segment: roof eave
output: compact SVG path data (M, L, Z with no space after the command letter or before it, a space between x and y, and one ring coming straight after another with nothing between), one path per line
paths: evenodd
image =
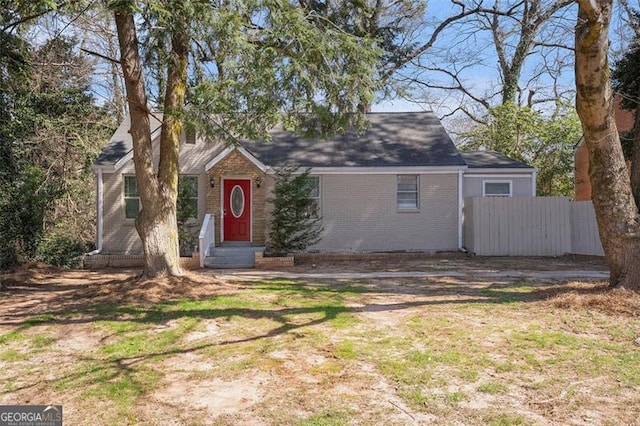
M499 168L475 167L469 167L466 172L467 175L499 174L511 174L516 175L518 174L527 176L537 171L535 167L528 166L526 167L503 167Z
M242 146L231 146L226 148L205 164L204 169L207 172L223 160L235 150L239 152L249 160L253 164L259 169L263 172L267 171L268 167L258 159Z
M319 174L400 174L404 173L409 174L448 174L457 173L458 171L467 169L467 165L451 165L447 166L388 166L366 167L310 167L310 173Z

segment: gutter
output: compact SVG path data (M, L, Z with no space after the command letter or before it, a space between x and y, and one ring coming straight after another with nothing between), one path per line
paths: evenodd
M537 170L534 170L531 174L531 180L532 180L531 184L532 192L531 196L534 197L536 197L537 193L537 186L536 188L537 180Z
M464 210L463 186L464 178L464 172L461 168L458 172L458 236L457 243L459 251L467 251L463 246L463 224L464 216L463 218Z
M85 255L90 256L96 255L101 253L103 249L103 236L104 220L103 216L104 212L104 192L103 175L103 171L101 168L97 170L97 192L96 196L97 200L97 230L97 249Z

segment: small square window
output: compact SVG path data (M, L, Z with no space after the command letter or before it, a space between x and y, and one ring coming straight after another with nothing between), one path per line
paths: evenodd
M483 196L488 197L490 196L495 197L512 197L511 181L483 181Z
M418 175L397 175L397 208L400 210L417 210L419 205L418 190Z

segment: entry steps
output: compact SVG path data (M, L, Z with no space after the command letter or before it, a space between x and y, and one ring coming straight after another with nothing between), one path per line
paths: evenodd
M230 243L226 242L221 245L210 249L210 256L204 259L204 266L208 268L219 269L230 269L255 268L255 252L264 251L264 247L258 247L252 246L247 243Z

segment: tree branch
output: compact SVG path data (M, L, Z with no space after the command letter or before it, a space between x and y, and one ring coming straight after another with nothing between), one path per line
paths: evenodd
M384 71L381 77L381 83L386 82L390 77L394 73L408 63L412 61L432 47L437 40L440 34L450 25L455 22L474 14L483 13L506 15L506 12L501 12L494 9L487 9L480 6L467 10L465 4L458 0L452 0L452 3L461 7L462 11L456 15L450 17L446 19L438 25L427 42L422 45L396 63L391 67Z
M111 63L120 64L120 60L115 59L94 51L84 48L81 47L80 50L90 55L92 55L98 57L107 61Z
M77 0L71 1L65 1L59 4L52 8L48 8L36 13L23 17L4 26L0 30L0 31L5 32L9 32L16 27L20 25L29 21L34 20L58 9L77 2Z

